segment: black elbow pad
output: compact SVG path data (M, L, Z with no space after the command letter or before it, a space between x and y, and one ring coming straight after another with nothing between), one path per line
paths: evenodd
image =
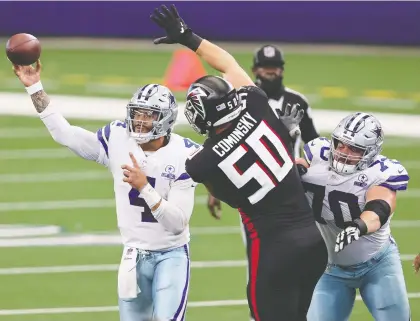
M376 213L379 217L382 226L387 222L391 214L391 209L390 205L386 201L378 199L374 200L372 200L365 204L364 211L371 211Z

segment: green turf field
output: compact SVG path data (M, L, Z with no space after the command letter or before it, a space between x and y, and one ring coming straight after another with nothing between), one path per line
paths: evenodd
M420 93L418 77L420 70L420 57L398 56L373 56L353 55L286 54L285 84L306 94L314 108L355 110L396 112L413 113L420 113ZM161 82L171 58L171 52L75 50L58 50L44 49L42 55L44 70L42 79L47 92L56 93L101 96L111 96L129 98L135 88L150 82ZM22 91L22 87L15 77L7 60L0 60L0 91ZM249 71L252 61L252 52L234 54L241 66ZM184 93L177 93L177 98L184 101ZM213 72L206 66L208 72Z
M0 121L0 172L0 224L47 225L61 226L63 230L61 235L95 233L117 233L113 201L113 185L107 171L98 164L77 158L50 138L42 123L37 118L11 117L1 116ZM121 246L109 246L76 246L0 247L0 321L59 321L70 320L85 321L96 320L109 321L119 319L115 309L116 299L117 271L111 266L119 263ZM216 221L211 218L204 204L205 192L199 185L195 210L191 222L192 229L191 252L193 264L189 301L191 305L186 315L189 321L232 320L247 320L247 308L244 304L245 294L245 281L244 250L238 230L239 219L237 213L225 206L222 221ZM417 208L420 194L420 183L419 140L395 138L387 138L384 151L387 156L400 160L407 168L411 178L408 192L401 194L393 225L393 233L400 247L414 320L420 319L420 276L415 276L411 268L412 256L419 251L419 224ZM31 272L20 270L20 274L9 268L30 267L70 267L76 265L99 265L98 271L71 272L57 273L36 269ZM52 308L72 308L76 307L102 307L103 312L79 313L73 312L50 314ZM351 321L366 321L372 319L358 300ZM133 65L128 64L122 69L111 64L103 66L108 73L124 70L135 77ZM105 123L79 120L72 123L94 130ZM74 72L84 72L83 66L78 65L73 68L72 63L64 64L65 60L57 63ZM188 131L181 130L177 131L201 143L202 139ZM57 201L68 201L66 207L59 209ZM10 315L9 309L15 309L24 314ZM44 311L29 311L25 309L47 309ZM52 76L59 69L53 69L49 71ZM163 63L167 58L160 57ZM295 58L290 57L291 65ZM6 239L0 237L0 243Z

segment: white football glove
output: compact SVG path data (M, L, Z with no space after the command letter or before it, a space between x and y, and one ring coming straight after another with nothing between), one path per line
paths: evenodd
M365 223L361 219L357 219L352 222L352 225L347 227L337 235L336 239L335 252L337 253L341 251L347 246L353 242L358 240L359 238L367 233L367 227Z
M289 103L287 103L282 114L280 118L289 131L290 138L297 139L295 138L302 134L299 125L304 115L304 110L300 108L300 104L298 103L292 105Z

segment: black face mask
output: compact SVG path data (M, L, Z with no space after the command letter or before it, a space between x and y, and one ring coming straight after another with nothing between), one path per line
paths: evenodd
M257 74L255 84L260 88L270 97L275 95L281 93L283 89L283 76L278 76L272 79L270 79L264 78L258 75Z

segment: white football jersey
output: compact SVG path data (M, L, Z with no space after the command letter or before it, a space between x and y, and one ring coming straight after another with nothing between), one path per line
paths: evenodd
M366 193L369 188L376 185L383 186L395 191L406 190L409 178L407 171L398 161L389 159L379 154L368 168L350 175L340 175L329 168L330 141L326 138L320 137L313 140L304 146L305 158L310 165L308 172L301 177L305 188L307 197L312 207L317 223L328 249L330 263L346 266L352 265L366 261L376 254L391 237L390 226L390 220L374 233L363 236L338 253L334 252L337 234L342 231L348 222L360 217L366 202Z
M182 185L185 189L197 187L185 170L185 161L188 155L199 146L190 140L175 134L171 134L170 140L167 145L154 152L144 152L134 139L127 135L125 122L115 121L98 130L97 136L103 147L98 162L108 167L113 176L118 226L122 237L123 245L139 248L145 250L158 250L169 249L181 246L189 242L190 238L188 225L181 234L176 235L166 229L155 219L146 203L138 191L123 181L123 172L121 165L125 164L132 165L128 152L132 152L140 166L142 160L146 160L144 170L150 183L163 199L167 200L169 191L175 182Z

